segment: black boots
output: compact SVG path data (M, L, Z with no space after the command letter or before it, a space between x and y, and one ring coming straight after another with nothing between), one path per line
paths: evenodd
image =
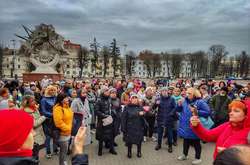
M128 158L131 158L132 156L132 145L130 144L126 145L128 146L128 155L127 153Z
M157 146L155 148L156 151L160 149L161 149L161 145L159 144L157 144Z
M110 151L109 152L114 155L117 155L117 153L114 149L110 149Z
M171 153L173 152L172 146L168 146L168 152Z
M138 144L137 147L137 157L140 158L141 158L142 154L141 156L141 144Z

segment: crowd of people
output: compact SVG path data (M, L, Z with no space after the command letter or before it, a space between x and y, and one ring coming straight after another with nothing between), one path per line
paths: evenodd
M118 155L116 148L120 146L116 141L116 136L121 135L127 148L127 157L132 158L132 146L137 145L137 157L142 158L142 145L148 141L154 141L156 152L162 148L162 142L165 137L169 154L174 152L174 147L181 144L179 139L183 139L182 152L177 158L180 162L187 160L190 146L195 148L195 157L191 164L198 164L202 162L201 155L202 149L201 142L215 142L214 161L216 165L223 164L224 157L233 154L244 164L248 160L241 154L241 150L247 150L250 142L250 83L242 85L233 81L191 80L156 81L152 80L145 82L139 79L119 80L97 79L76 81L70 80L53 81L45 76L41 81L31 82L21 82L17 80L7 81L0 81L0 162L6 162L16 164L39 164L39 151L45 147L46 153L46 158L50 159L58 154L59 160L59 165L66 165L68 161L68 155L73 155L72 164L88 164L87 156L83 154L83 146L92 145L94 138L98 141L98 156L102 156L104 147L113 155ZM13 132L9 130L18 130Z

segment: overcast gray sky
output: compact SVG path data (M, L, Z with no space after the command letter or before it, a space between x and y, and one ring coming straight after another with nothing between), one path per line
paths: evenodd
M101 45L109 45L113 38L116 38L120 46L127 44L127 50L133 50L137 52L145 49L149 49L157 52L170 50L179 48L186 52L201 50L207 51L212 44L221 44L225 45L230 54L239 54L243 49L250 53L250 0L0 0L0 41L10 45L10 39L18 39L13 35L16 33L23 35L25 34L21 26L23 24L31 28L41 23L53 24L59 34L75 43L79 43L88 47L95 36Z

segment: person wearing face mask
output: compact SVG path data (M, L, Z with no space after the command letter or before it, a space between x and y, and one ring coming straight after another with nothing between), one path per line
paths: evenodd
M72 131L72 136L75 136L77 132L81 125L85 126L87 128L86 133L86 140L84 145L87 145L91 143L90 125L91 123L91 115L89 106L89 102L87 98L87 91L85 88L81 88L83 89L80 89L78 97L73 100L71 104L71 109L73 110L74 114L74 119Z
M95 112L97 116L97 123L96 134L96 138L99 142L98 152L98 156L102 156L103 143L105 142L109 147L109 152L114 155L117 155L117 153L114 148L114 132L115 132L114 128L114 124L113 120L114 116L114 112L112 111L110 97L110 92L108 87L104 86L103 86L101 90L101 95L97 102L95 106Z
M210 100L210 104L209 104L212 111L212 114L215 125L213 126L216 127L228 121L228 105L230 104L231 100L227 95L228 91L227 87L222 87L218 95L214 95Z
M73 112L69 104L69 99L67 95L63 93L61 93L57 96L56 100L55 105L53 108L53 118L55 126L60 130L60 136L58 140L58 144L60 149L59 158L59 165L67 165L67 161L66 156L67 158L68 147L72 129L73 116Z
M218 153L232 146L240 144L247 144L247 137L250 130L250 115L249 110L243 102L235 100L230 103L228 109L229 107L229 121L217 127L210 130L208 130L202 126L198 117L197 116L193 116L190 120L191 125L192 129L196 134L198 136L203 140L209 142L215 142L216 146L214 152L214 159L217 157Z
M172 153L173 135L173 130L175 118L176 111L175 110L176 104L174 98L171 97L168 93L168 88L166 87L164 87L160 90L161 94L160 99L156 101L156 106L158 107L157 118L157 127L158 139L158 143L156 147L155 146L155 150L157 150L161 149L162 140L164 128L166 128L168 141L168 152L171 153Z

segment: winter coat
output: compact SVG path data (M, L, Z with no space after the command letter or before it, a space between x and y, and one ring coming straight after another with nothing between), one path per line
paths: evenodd
M71 109L72 109L74 113L73 130L72 129L73 136L75 136L77 132L81 125L83 125L87 127L85 143L85 145L87 145L91 143L91 140L90 127L92 115L90 114L89 103L88 99L86 98L83 105L83 103L82 100L79 98L75 98L71 104ZM80 122L79 119L78 115L80 115L82 120Z
M95 107L95 113L97 117L97 122L96 135L96 139L100 141L105 141L112 140L114 137L114 121L112 124L105 126L103 126L103 122L102 120L110 115L114 118L114 114L111 109L111 103L109 97L105 96L102 94L100 98L98 99L96 104Z
M228 148L234 145L244 144L248 144L247 138L250 130L250 107L248 107L247 111L247 118L241 123L237 126L233 126L230 122L227 122L213 129L209 130L208 130L202 126L203 125L199 123L197 127L193 127L191 126L194 132L203 140L209 142L216 142L216 147L214 151L214 159L215 159L218 153L218 147L221 147ZM250 101L249 100L248 105L250 105Z
M61 105L57 104L53 107L53 118L55 126L60 129L60 135L65 136L70 136L71 134L73 118L73 113L71 108L69 106L68 108L60 106Z
M94 108L97 98L97 97L94 92L90 91L92 92L89 92L87 98L89 102L89 106L90 112L92 116L91 120L91 124L95 124L95 117Z
M121 118L121 106L120 99L118 98L112 99L111 97L111 106L112 112L114 112L114 134L116 137L119 133L120 134Z
M181 106L177 105L176 111L180 112L179 120L179 124L178 133L180 137L187 139L199 139L197 135L193 132L190 126L190 118L192 117L192 113L189 108L190 104L194 104L197 106L198 116L208 118L206 117L210 116L210 111L209 107L205 101L201 99L196 99L192 100L192 101L187 98L185 98L185 99Z
M122 114L122 130L124 138L124 141L128 144L140 144L143 140L144 132L146 124L146 122L143 116L139 116L139 112L144 110L143 109L142 107L138 105L128 104L127 107L126 105Z
M53 107L55 103L56 99L57 98L53 96L51 97L43 97L41 101L40 107L40 111L41 115L43 115L48 118L52 118Z
M228 96L226 96L214 95L210 100L210 107L212 111L215 124L216 123L223 123L227 121L228 121L228 105L230 104L231 100Z
M46 119L45 116L41 116L38 111L35 111L28 107L26 108L23 109L23 110L28 113L33 117L34 121L34 125L33 127L36 133L35 134L34 138L34 142L40 145L44 144L45 138L44 132L43 131L42 124L45 120Z
M51 129L53 122L52 124L53 107L55 103L56 99L57 98L53 96L49 97L44 96L41 100L40 105L40 114L46 117L47 118L43 124L43 127L45 135L50 135L51 137L51 131L52 127Z
M169 127L167 126L173 127L174 121L175 121L177 117L176 116L176 105L175 100L171 97L170 96L166 97L161 96L160 99L160 104L158 105L157 122L158 127L163 127L161 126Z

